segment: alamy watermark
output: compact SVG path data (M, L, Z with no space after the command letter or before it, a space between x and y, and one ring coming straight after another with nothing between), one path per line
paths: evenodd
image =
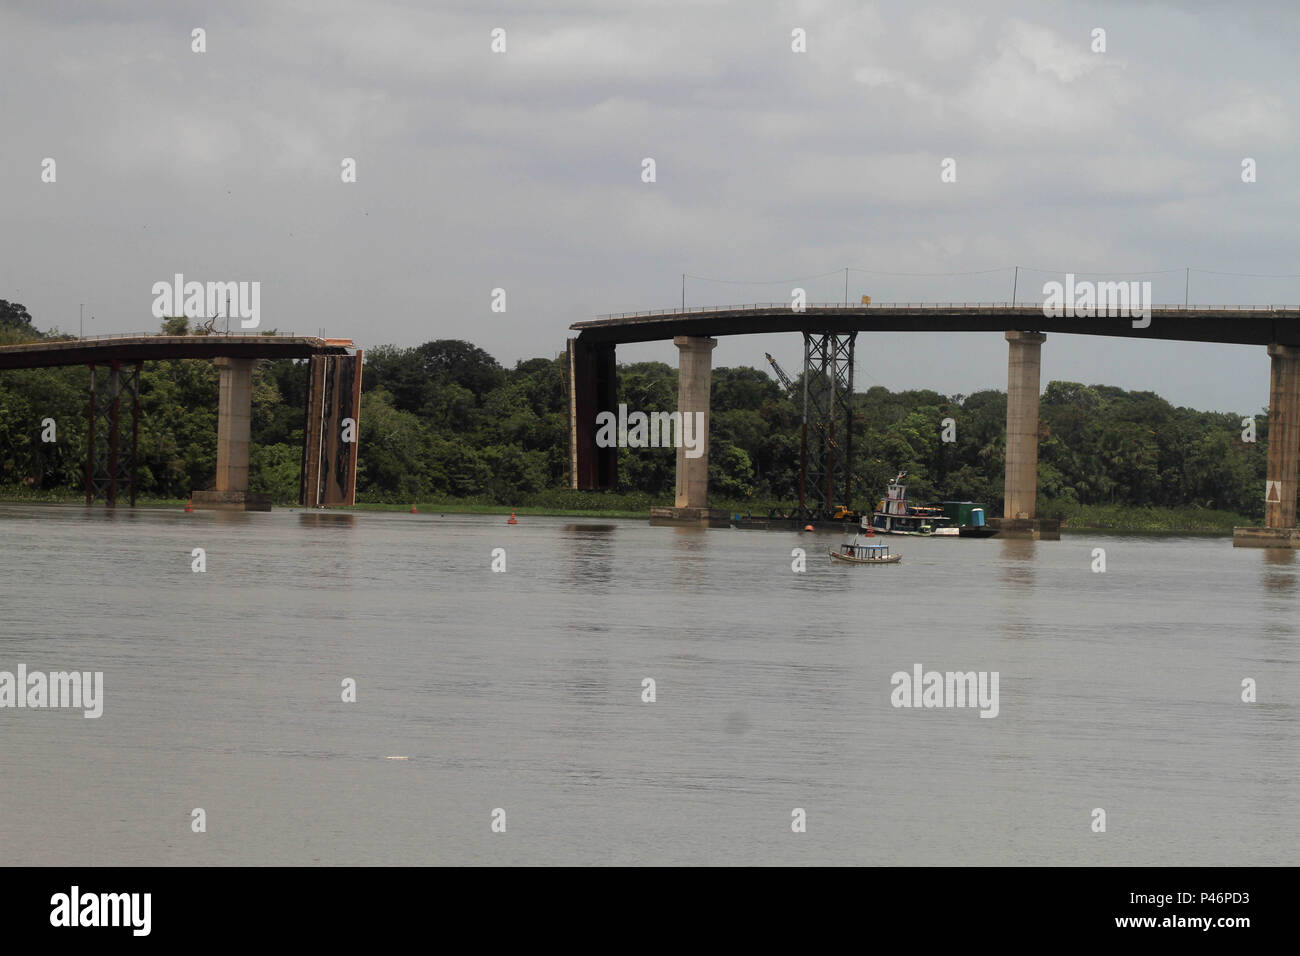
M1075 281L1075 275L1067 272L1064 283L1051 280L1043 285L1044 302L1043 315L1049 318L1074 317L1128 317L1133 319L1132 328L1147 328L1151 323L1151 282L1107 282Z
M645 413L640 411L628 412L626 404L619 404L617 417L613 411L600 411L596 417L596 445L601 448L618 447L640 448L677 447L686 449L686 458L700 458L705 453L706 413L701 411L684 414L678 411Z
M923 664L915 663L911 674L902 670L891 675L891 703L894 708L906 707L929 708L980 707L980 718L995 718L999 712L999 671L940 672L936 671L923 672Z
M151 931L151 893L83 893L78 885L72 885L68 893L57 893L50 897L51 908L50 923L52 927L122 927L131 929L134 936L148 936Z
M16 673L0 670L0 708L56 709L61 708L83 709L85 718L92 719L100 717L103 711L103 672L28 672L25 664L18 664Z
M183 274L177 273L171 283L160 281L153 284L151 291L155 297L152 308L153 317L160 319L182 315L192 319L214 317L218 318L237 317L241 319L240 326L245 329L257 328L260 323L260 281L184 282Z

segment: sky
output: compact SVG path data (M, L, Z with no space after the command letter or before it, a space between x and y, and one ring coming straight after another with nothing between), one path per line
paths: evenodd
M152 285L181 273L190 281L260 281L262 328L353 338L363 348L458 337L482 346L504 364L562 352L571 324L606 313L666 308L688 305L789 301L796 285L813 301L843 300L859 301L1007 301L1041 301L1043 283L1065 277L1150 279L1155 303L1300 304L1297 95L1300 16L1292 3L888 3L728 0L596 2L250 2L5 0L0 16L0 297L27 305L38 328L77 332L83 303L86 335L157 330ZM1057 335L1043 345L1041 377L1156 391L1178 405L1248 414L1268 405L1268 360L1263 348ZM1001 333L860 335L857 384L963 393L1006 386L1006 345ZM713 354L715 366L766 366L765 350L794 372L802 359L800 336L724 336ZM677 360L670 342L620 347L619 361ZM941 181L943 160L955 160L956 181ZM505 289L505 312L493 311L493 289ZM355 182L343 182L344 159L355 160ZM1254 159L1255 182L1243 182L1243 160Z

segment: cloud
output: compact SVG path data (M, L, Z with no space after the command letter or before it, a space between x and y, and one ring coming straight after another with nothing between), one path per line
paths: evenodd
M149 0L120 8L56 1L8 3L0 12L7 147L0 151L0 189L8 228L0 234L0 297L26 303L40 325L75 323L78 304L90 297L102 331L147 328L150 282L179 270L262 279L268 320L284 328L329 328L372 344L471 338L505 361L554 352L582 312L662 308L678 301L681 272L759 280L830 271L850 264L893 272L963 272L1015 264L1124 271L1185 265L1245 272L1287 272L1297 193L1287 160L1299 147L1291 89L1296 28L1280 4L1234 10L1148 5L1059 10L999 1L972 10L937 3L800 0L773 4L559 1L538 7L476 2L171 3ZM913 300L1006 297L1002 273L989 277L863 278L864 292ZM1002 386L1001 363L976 367L943 350L907 368L910 385ZM1199 278L1193 285L1202 301L1300 301L1300 283ZM1068 350L1080 381L1106 366L1106 343L1082 342ZM788 289L694 284L689 296L784 298ZM1193 367L1169 371L1168 387L1192 404L1211 377ZM1259 405L1254 370L1213 376L1237 384L1241 408ZM507 287L511 312L487 313L488 290ZM58 159L59 183L39 183L39 160ZM1241 157L1259 160L1259 183L1240 183ZM209 53L190 53L189 30L207 28ZM339 182L342 157L357 159L358 183ZM957 159L958 182L940 183L939 160ZM492 54L489 31L506 28L509 53ZM1092 53L1090 30L1108 29L1108 53ZM640 182L641 158L656 158L658 182ZM807 30L808 53L790 51L792 28ZM737 357L762 348L770 343L735 343ZM840 297L833 278L814 297Z

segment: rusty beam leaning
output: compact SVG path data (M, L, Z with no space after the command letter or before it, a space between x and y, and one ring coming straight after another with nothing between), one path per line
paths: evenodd
M617 379L614 343L593 343L580 337L568 339L569 393L570 487L577 490L602 490L615 488L617 484L617 447L601 448L596 446L596 415L602 411L616 412Z
M359 393L361 357L357 356L327 356L331 374L327 376L327 395L326 415L323 421L321 474L322 478L321 503L327 506L351 506L354 502L355 477L357 457L356 431L359 420Z
M344 359L351 365L351 385L350 394L351 400L349 412L354 421L353 436L348 449L350 458L348 466L345 498L343 504L350 507L355 504L357 469L359 454L361 395L362 378L364 359L364 350L357 349L354 356Z
M138 458L140 403L139 391L142 367L142 363L136 362L132 378L132 429L129 486L130 507L134 508L136 504L138 485Z
M324 386L326 368L325 355L314 355L309 358L304 428L304 439L302 459L300 504L305 507L314 508L321 504L319 495L320 479L320 450Z
M316 355L310 359L304 439L301 503L306 507L354 505L355 497L363 353L359 349L356 355Z
M87 404L87 453L85 475L85 503L87 507L92 505L94 498L95 445L96 393L96 369L93 363L89 365L89 380Z

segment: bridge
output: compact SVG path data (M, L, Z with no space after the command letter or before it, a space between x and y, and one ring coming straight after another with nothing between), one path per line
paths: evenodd
M1036 517L1041 348L1048 334L1075 334L1265 346L1271 359L1268 455L1264 528L1236 528L1234 545L1300 548L1300 531L1296 527L1297 473L1300 469L1300 306L1253 306L1153 305L1141 317L1046 315L1042 303L923 303L809 304L800 311L784 302L611 314L570 326L578 334L568 340L571 488L597 490L617 486L617 448L597 447L595 420L600 411L616 411L616 349L618 345L671 339L679 350L679 412L704 412L706 454L690 459L678 448L675 508L654 517L661 523L709 526L726 524L726 516L707 507L707 429L712 353L719 336L799 331L805 339L805 375L815 369L831 383L831 434L834 430L834 394L852 391L853 343L860 332L1002 332L1009 346L1006 459L1003 518L991 520L1007 536L1057 537L1055 523ZM833 485L841 478L848 483L848 462L828 460L820 469L827 479L823 501L830 502ZM821 453L835 455L833 439Z
M218 442L215 488L193 490L194 507L223 510L270 510L270 497L248 491L252 369L262 359L306 359L310 361L305 420L300 502L305 506L355 503L357 443L340 438L343 419L359 422L362 349L350 354L352 340L298 336L225 334L158 335L130 334L114 336L53 340L0 347L0 370L85 365L89 367L86 505L102 498L109 507L115 507L121 490L135 506L139 412L139 370L146 360L211 359L219 370ZM129 403L131 422L129 444L122 434L123 401Z

